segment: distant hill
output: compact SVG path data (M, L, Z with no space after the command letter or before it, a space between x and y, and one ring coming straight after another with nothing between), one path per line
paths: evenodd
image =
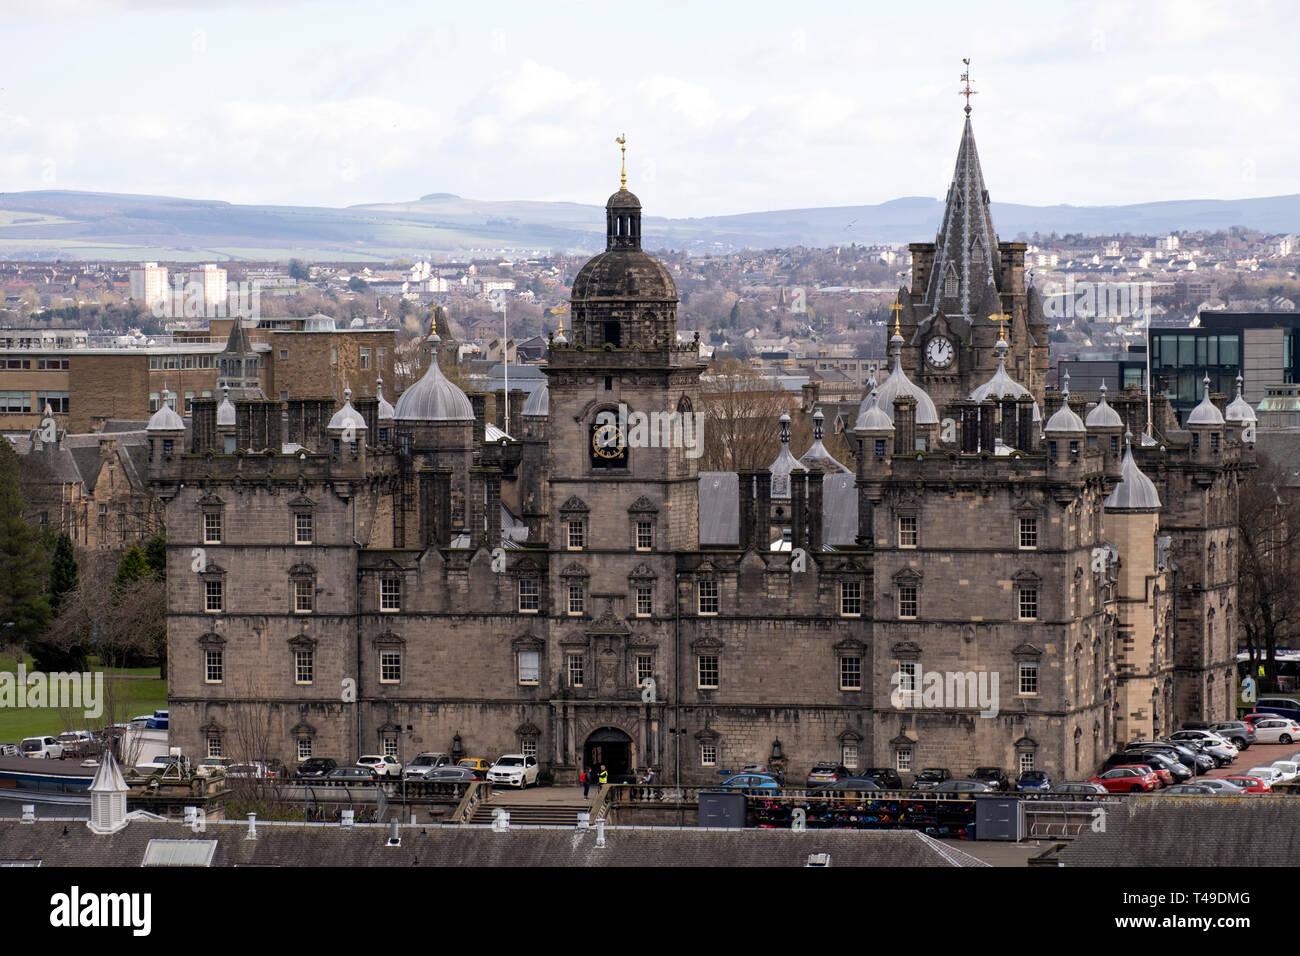
M556 202L474 200L437 192L413 201L338 208L236 204L153 196L59 191L0 193L0 258L220 260L244 258L386 260L394 257L479 250L545 250L589 252L604 246L603 209L596 205ZM908 197L873 205L795 209L698 218L648 217L643 224L647 247L678 248L701 252L800 245L924 241L934 237L943 208L939 199ZM1217 230L1239 225L1273 233L1300 233L1300 195L1239 200L1187 200L1119 206L1032 206L994 202L993 215L1001 238L1009 241L1021 233L1154 234L1178 230Z

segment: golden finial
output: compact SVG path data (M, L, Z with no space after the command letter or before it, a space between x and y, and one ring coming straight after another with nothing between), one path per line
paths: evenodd
M559 321L558 334L562 337L564 333L563 326L563 314L561 313L558 317Z
M999 339L1006 342L1006 325L1011 319L1010 315L1003 313L999 313L988 316L991 320L999 325Z
M894 335L901 336L900 319L899 314L904 306L900 303L896 302L890 304L887 308L894 313Z
M621 190L626 190L626 134L622 134L614 140L620 145L622 156L621 186Z
M436 325L436 309L431 311L431 327L430 336L437 336Z

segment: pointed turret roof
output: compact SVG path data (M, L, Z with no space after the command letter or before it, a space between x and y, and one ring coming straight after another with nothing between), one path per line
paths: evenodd
M851 470L832 457L823 445L824 417L821 408L816 408L813 416L814 428L814 442L810 447L799 459L800 463L810 468L814 465L826 473L851 473Z
M1125 433L1125 452L1121 468L1121 480L1104 502L1104 507L1109 510L1149 511L1159 509L1161 505L1158 493L1153 483L1139 468L1132 455L1131 433Z
M97 770L89 789L91 793L126 793L129 789L117 763L111 751L106 749L103 753Z
M254 353L250 338L241 318L237 315L233 321L224 351L229 354L248 355Z
M979 315L980 307L996 289L997 238L991 216L989 195L986 189L968 113L965 121L952 182L946 198L944 213L935 244L935 256L924 297L925 303L935 310L941 308L947 316L959 315L969 320ZM957 279L957 295L946 295L949 276Z

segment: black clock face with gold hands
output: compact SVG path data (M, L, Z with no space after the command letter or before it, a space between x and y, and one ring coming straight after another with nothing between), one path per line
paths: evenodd
M627 464L627 449L625 436L616 424L597 420L591 424L591 463L594 468L625 468Z

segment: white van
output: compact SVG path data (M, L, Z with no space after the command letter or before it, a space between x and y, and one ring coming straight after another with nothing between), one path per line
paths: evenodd
M61 759L63 754L63 748L56 738L51 736L25 738L21 741L20 748L25 757L52 759Z

